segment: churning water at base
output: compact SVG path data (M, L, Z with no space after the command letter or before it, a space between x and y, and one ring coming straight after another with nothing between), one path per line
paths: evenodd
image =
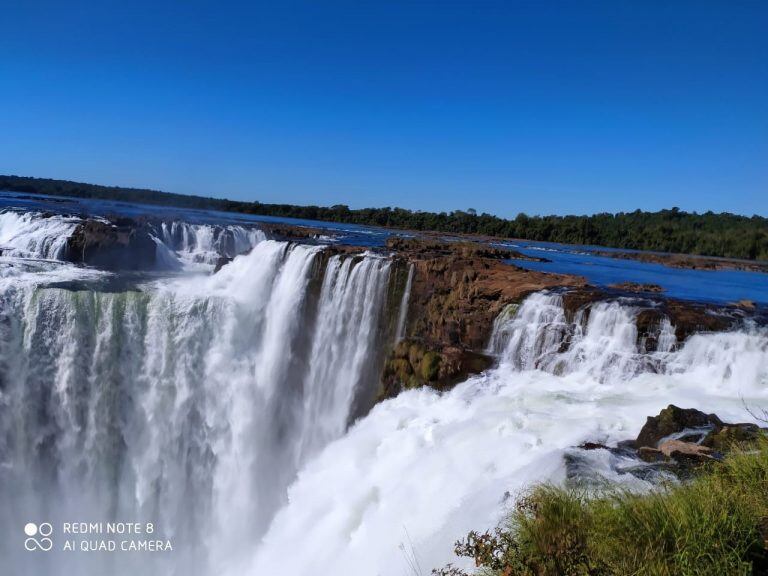
M389 275L390 261L373 256L324 259L320 248L262 240L247 256L240 256L215 275L157 282L140 290L112 293L50 288L16 277L0 284L0 524L5 534L17 534L27 522L151 521L157 528L156 537L172 540L172 553L57 553L30 555L11 537L0 542L5 574L215 574L234 563L261 538L274 514L285 502L286 490L305 459L343 434L351 419L369 409L374 385L368 370L376 366L382 329L381 318Z
M715 412L728 421L751 420L743 405L768 406L768 333L754 329L692 336L674 352L668 321L659 324L659 351L649 354L640 350L632 307L600 302L569 323L557 294L534 294L515 312L508 313L497 322L493 341L498 347L501 365L441 395L429 390L411 390L381 404L300 471L298 480L289 488L289 504L278 513L245 573L255 576L265 574L360 576L397 576L414 573L409 566L417 561L423 574L450 561L456 563L452 550L454 541L471 530L491 527L521 491L537 481L565 481L564 456L585 440L608 443L635 437L648 415L655 414L669 403ZM645 482L620 470L622 463L605 450L588 453L595 471L608 479L647 489Z

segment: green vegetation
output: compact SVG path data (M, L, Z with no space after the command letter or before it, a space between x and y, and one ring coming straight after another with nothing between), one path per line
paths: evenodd
M369 208L353 210L343 205L327 207L253 203L159 192L150 190L101 186L57 180L0 175L0 189L30 193L108 199L191 208L233 211L251 214L309 219L416 230L474 234L576 244L591 244L621 248L751 259L768 259L768 218L757 216L748 217L725 213L687 213L674 208L657 212L603 213L590 216L529 216L522 214L510 220L484 213L477 215L474 210L435 213L394 208Z
M392 357L385 363L384 378L390 377L399 382L407 388L417 388L436 379L439 373L441 358L436 352L427 350L422 343L408 340L402 340L395 347L392 353Z
M484 534L473 533L455 546L458 555L473 558L483 576L606 576L610 575L665 576L699 576L768 575L768 440L750 449L733 450L722 464L714 464L686 483L667 486L658 491L642 495L616 489L596 496L568 489L542 485L520 501L505 526ZM467 573L450 566L432 573L438 576L459 576Z
M428 382L433 381L437 378L439 371L441 360L440 355L432 351L426 352L421 360L420 366L420 370L423 380Z

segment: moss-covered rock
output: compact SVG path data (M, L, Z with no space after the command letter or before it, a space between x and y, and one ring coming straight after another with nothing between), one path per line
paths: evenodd
M420 367L421 361L425 353L425 349L423 345L419 343L414 343L409 346L408 352L408 357L410 364L416 372L419 367Z
M426 382L431 382L436 380L438 376L441 362L441 356L435 352L430 351L425 353L420 362L420 366L419 368L422 379Z
M756 442L762 435L760 428L756 424L744 423L742 424L726 424L719 430L711 432L702 443L718 452L726 452L735 447L742 445Z
M455 347L448 347L441 350L427 347L422 341L404 340L394 346L385 364L379 399L394 397L403 389L412 389L427 385L438 390L446 390L458 382L465 380L469 375L481 372L491 366L493 360L486 355L465 350Z
M714 431L719 431L723 426L722 422L715 414L707 414L695 409L684 409L670 404L656 416L648 418L636 440L636 445L640 447L645 446L656 448L659 441L667 436L690 429L711 427Z

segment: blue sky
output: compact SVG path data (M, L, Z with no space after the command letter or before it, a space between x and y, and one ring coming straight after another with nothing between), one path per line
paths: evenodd
M0 36L0 173L40 176L267 202L393 206L428 210L475 209L503 215L658 209L675 205L685 209L768 215L768 2L686 0L489 2L308 1L250 2L39 1L3 2L3 30Z

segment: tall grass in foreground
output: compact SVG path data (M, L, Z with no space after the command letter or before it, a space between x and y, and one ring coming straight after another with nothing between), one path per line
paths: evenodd
M472 533L455 547L457 554L474 558L481 574L489 576L633 575L662 576L693 576L768 575L768 440L750 448L734 449L723 463L713 463L689 482L666 486L647 494L635 494L616 488L596 496L552 486L539 486L520 501L505 525L492 533ZM457 576L465 573L450 566L432 573L441 576Z

